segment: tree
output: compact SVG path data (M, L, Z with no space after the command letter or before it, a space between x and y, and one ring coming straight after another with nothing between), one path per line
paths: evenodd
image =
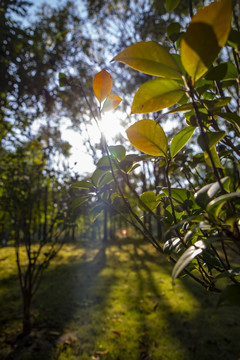
M95 191L101 201L113 207L116 199L120 199L124 210L117 208L127 220L136 226L160 252L165 253L174 264L172 276L174 281L181 273L186 273L196 281L209 290L222 293L219 303L227 301L238 303L240 294L238 258L240 253L239 240L239 220L240 216L239 199L239 145L237 141L239 133L239 83L239 33L232 27L232 8L230 0L223 0L213 3L197 12L184 32L177 22L167 31L173 45L170 51L156 42L150 41L137 43L129 46L113 59L125 64L138 71L155 77L141 85L134 97L130 114L157 112L170 107L168 112L155 118L140 120L129 127L126 132L129 140L134 147L147 155L128 158L123 147L109 147L107 158L98 164L98 180L95 175L87 185L80 185ZM150 159L158 164L165 179L158 192L147 191L139 195L132 190L142 211L152 214L165 227L165 233L160 243L141 220L140 214L119 187L118 178L125 178L125 184L129 184L128 176L133 167L134 162ZM186 126L171 139L170 147L166 134L159 123L163 117L185 111ZM223 62L221 57L217 57L222 47L228 55L227 62ZM226 279L224 289L219 286L218 279ZM104 80L101 84L102 92L109 86ZM160 215L154 211L160 205ZM188 145L193 138L195 146ZM172 3L167 0L167 6Z
M36 293L41 281L43 271L48 265L50 261L57 253L69 237L69 231L72 224L72 219L70 209L71 198L69 192L69 175L67 172L60 174L55 170L53 166L49 166L50 155L48 146L44 148L38 137L31 140L33 141L26 142L14 152L7 151L5 155L5 163L1 163L1 212L5 214L5 222L7 217L8 240L13 240L16 252L17 267L23 302L23 333L26 334L30 332L31 328L31 306L32 298Z

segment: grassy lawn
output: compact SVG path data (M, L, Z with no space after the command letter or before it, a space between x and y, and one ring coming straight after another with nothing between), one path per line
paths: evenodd
M67 360L86 360L163 360L167 359L178 360L195 360L199 359L240 360L240 308L216 307L217 296L207 292L186 278L177 281L176 285L172 287L170 274L172 265L149 245L142 241L133 239L129 240L122 239L108 244L105 249L99 243L69 244L64 247L46 271L41 285L33 303L33 330L28 339L16 342L16 336L21 332L21 301L13 247L0 248L0 359Z

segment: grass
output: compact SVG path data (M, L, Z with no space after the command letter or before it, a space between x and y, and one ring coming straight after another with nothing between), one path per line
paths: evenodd
M172 287L170 274L172 266L149 245L142 241L134 239L111 241L105 249L100 243L69 244L64 247L46 271L40 288L33 302L33 330L30 337L21 342L14 341L21 330L21 301L14 256L14 249L10 247L0 248L0 308L0 359L53 360L88 360L162 360L190 360L195 359L240 360L239 332L240 328L240 308L224 307L216 308L217 299L215 294L208 293L188 279L178 280L176 285Z

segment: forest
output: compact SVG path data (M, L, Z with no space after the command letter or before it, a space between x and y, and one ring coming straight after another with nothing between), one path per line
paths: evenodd
M0 309L0 358L11 360L102 360L205 360L240 360L240 163L240 3L236 0L84 0L59 2L46 0L0 0Z

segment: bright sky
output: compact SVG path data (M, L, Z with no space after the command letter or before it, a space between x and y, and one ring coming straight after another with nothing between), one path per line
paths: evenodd
M74 170L80 173L93 172L95 169L91 155L86 152L86 149L83 144L83 136L77 132L69 128L70 124L70 121L66 121L62 129L62 138L70 143L72 147L71 152L71 156L69 160L70 167ZM115 136L120 134L126 139L125 129L120 125L122 115L120 111L116 110L115 111L107 112L103 115L100 125L101 129L105 135L107 141L109 145L116 144L114 140ZM96 125L93 121L93 124L88 127L88 132L93 146L100 141L100 132Z

